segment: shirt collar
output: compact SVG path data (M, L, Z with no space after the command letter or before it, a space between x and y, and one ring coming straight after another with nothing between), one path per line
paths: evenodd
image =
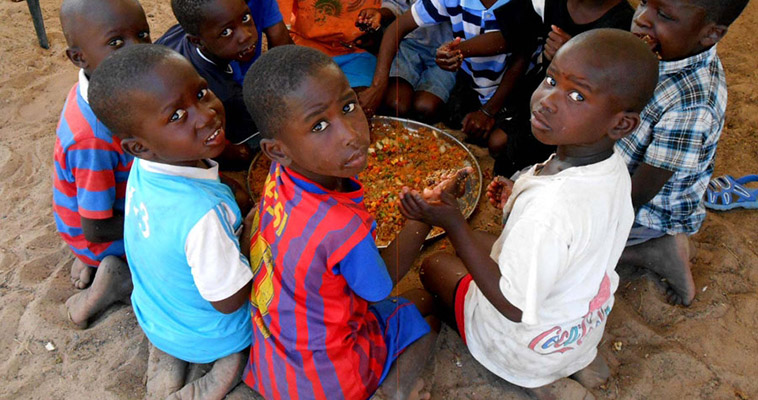
M149 172L194 179L211 180L219 180L218 163L210 159L203 160L210 166L208 169L193 167L179 166L161 163L153 162L141 159L135 159L144 170Z
M85 74L84 69L80 69L79 72L79 92L84 101L88 104L89 104L88 99L88 91L89 81Z
M219 65L214 62L204 55L198 47L194 47L198 55L205 61L217 67L219 67ZM227 74L233 74L233 70L230 64L227 63L224 70Z
M482 11L487 10L494 10L505 4L511 0L497 0L493 5L488 8L484 7L480 0L462 0L460 5L471 10L478 10Z
M716 56L716 44L709 49L681 60L671 61L661 61L659 64L659 74L661 75L675 73L680 71L688 67L698 64L703 64L711 62Z

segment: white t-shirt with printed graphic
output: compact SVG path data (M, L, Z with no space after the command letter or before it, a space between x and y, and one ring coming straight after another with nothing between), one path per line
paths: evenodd
M492 305L473 282L465 296L464 317L467 345L473 356L489 370L508 381L523 387L539 387L568 376L589 365L595 358L608 315L612 309L619 278L614 269L623 250L634 219L631 197L631 180L621 156L615 154L601 162L581 167L574 167L549 176L535 175L535 166L516 181L511 197L504 208L507 218L503 231L493 246L491 256L498 264L502 275L500 288L506 299L523 312L521 323L515 323L505 318Z

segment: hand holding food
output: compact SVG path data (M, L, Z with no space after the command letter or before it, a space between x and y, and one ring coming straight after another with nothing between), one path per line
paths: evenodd
M464 58L462 52L458 47L461 42L461 38L459 37L451 41L443 44L437 49L435 61L440 68L447 71L456 72L460 67Z
M487 196L490 203L495 207L502 210L506 203L512 193L514 182L511 180L497 175L488 186L487 189Z
M381 26L381 21L382 17L379 9L375 8L367 8L360 12L356 21L355 26L359 28L362 32L373 32L378 30Z

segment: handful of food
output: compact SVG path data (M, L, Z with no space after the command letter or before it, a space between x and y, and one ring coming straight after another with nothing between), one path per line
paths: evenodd
M399 196L404 186L421 190L427 201L439 201L439 193L448 185L454 184L459 203L461 210L466 217L470 216L477 204L481 188L481 174L475 159L464 146L443 132L431 127L410 121L405 122L387 117L375 117L371 123L371 144L368 150L368 165L359 177L365 188L364 205L377 221L376 242L378 247L386 247L401 229L405 220L398 207ZM253 199L259 197L270 166L270 160L261 154L252 163L248 177L248 183ZM444 231L434 227L428 238L439 236ZM467 168L468 173L452 180L458 170ZM417 130L408 129L406 125L418 126Z
M645 42L656 55L660 61L662 57L660 53L661 49L659 44L656 39L647 34L633 33L638 37Z

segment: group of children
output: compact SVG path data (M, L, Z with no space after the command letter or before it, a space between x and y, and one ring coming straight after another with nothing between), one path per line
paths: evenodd
M75 254L70 277L80 291L67 301L68 318L80 328L114 302L131 300L138 323L151 343L146 390L149 398L221 399L242 381L266 398L428 398L419 375L433 352L441 320L457 330L476 360L495 374L543 399L584 393L606 381L610 371L597 351L618 285L617 263L647 268L666 279L668 301L689 306L695 295L687 236L697 232L704 219L703 199L724 118L727 88L715 47L748 1L645 0L635 9L630 32L602 28L628 22L630 7L623 1L422 0L411 4L334 1L284 2L229 0L171 0L178 23L153 45L145 14L137 0L63 0L60 13L69 59L80 68L79 81L68 95L57 131L53 201L57 229ZM456 80L450 71L462 68L480 104L464 118L464 129L488 138L491 150L511 149L522 158L508 162L518 179L495 178L486 191L491 203L503 211L503 230L497 237L471 229L456 205L469 169L446 176L432 188L403 188L398 206L408 220L391 245L380 251L374 241L376 222L363 205L364 187L356 177L367 165L370 137L366 115L388 107L424 118L438 118ZM258 149L273 161L257 206L244 217L233 191L219 179L219 167L248 159ZM410 270L432 225L445 228L456 253L435 253L422 260L422 288L391 297L395 284ZM376 57L364 49L389 21ZM259 58L263 32L271 48ZM541 164L533 161L547 149L553 154ZM413 43L399 40L413 30Z

